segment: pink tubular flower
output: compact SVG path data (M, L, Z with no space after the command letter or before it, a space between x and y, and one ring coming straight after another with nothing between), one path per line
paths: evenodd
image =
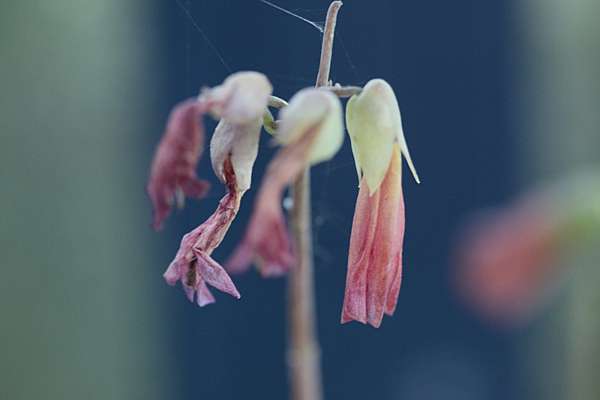
M153 225L156 230L160 229L164 220L168 216L171 206L176 198L182 194L191 197L201 198L209 187L207 182L198 179L195 169L203 149L204 132L200 119L203 113L202 106L194 99L189 99L176 105L169 118L165 133L158 147L152 164L150 177L147 190L154 207L154 220Z
M213 170L227 189L216 210L206 221L183 237L178 252L164 274L165 279L171 286L180 280L189 300L193 301L196 293L198 305L203 306L216 301L208 288L208 284L239 299L240 295L226 271L210 255L221 242L238 212L242 195L250 188L252 168L257 155L262 119L272 87L264 75L252 72L244 72L232 75L219 87L205 91L198 101L209 111L221 119L212 137L210 147Z
M243 272L254 261L263 276L270 277L282 275L292 266L294 259L281 205L283 191L306 167L331 158L339 149L343 142L343 133L340 101L330 92L317 89L304 89L296 94L284 110L275 139L284 146L277 154L268 168L256 200L252 216L244 238L226 265L229 272Z
M360 181L360 188L356 206L351 235L346 286L341 322L345 323L354 320L379 328L384 314L392 315L395 310L402 279L402 252L405 224L405 214L402 187L402 152L405 156L418 183L418 181L403 135L399 109L392 89L384 80L372 80L366 85L361 93L352 97L347 106L346 120Z

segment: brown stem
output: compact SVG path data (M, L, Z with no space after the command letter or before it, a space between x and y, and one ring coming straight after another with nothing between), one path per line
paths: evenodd
M322 400L322 389L320 365L320 351L316 335L314 282L313 275L310 188L310 176L308 168L293 185L293 207L291 213L291 221L297 264L289 276L288 310L289 320L288 333L289 337L288 350L289 375L292 400ZM329 6L323 37L319 69L316 83L317 87L328 85L335 27L338 11L342 5L342 1L335 1Z
M362 90L362 88L357 86L344 86L337 85L333 86L327 86L326 89L327 89L337 96L341 98L348 98L360 93Z
M326 24L324 29L320 61L316 84L316 87L325 86L328 84L329 79L334 37L338 11L342 5L342 1L333 1L329 7L326 19Z

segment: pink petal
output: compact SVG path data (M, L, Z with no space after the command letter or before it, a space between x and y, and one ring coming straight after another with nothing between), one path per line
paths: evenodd
M210 183L206 181L194 179L182 183L181 189L186 196L192 198L203 198L210 188Z
M152 165L147 190L153 204L154 212L154 229L160 229L164 220L170 212L177 190L181 189L186 195L194 197L202 197L208 188L208 184L198 179L195 170L203 149L204 133L200 119L205 109L194 99L190 99L176 105L169 118L165 132L157 148Z
M342 323L353 320L379 327L382 321L384 313L390 314L394 311L401 284L402 250L404 231L404 207L401 183L401 160L399 151L396 146L385 178L378 190L369 198L367 184L363 178L357 201L350 244L346 290L342 315Z
M189 286L185 284L182 285L182 286L187 298L190 302L194 302L194 300L195 288Z
M180 280L182 275L180 270L179 263L175 262L172 262L164 273L163 277L168 284L172 286L175 285L178 280Z
M395 312L396 307L401 285L402 277L402 250L397 256L393 263L395 269L393 275L392 280L386 301L385 313L390 316Z
M223 292L227 293L239 299L241 297L234 284L229 276L222 266L221 266L209 256L205 253L201 251L195 250L194 253L197 258L197 262L198 272L202 279L208 284Z
M201 280L198 286L197 291L197 302L198 306L203 307L216 301L205 282Z
M173 284L179 279L188 298L193 302L194 294L197 290L197 303L202 306L214 302L212 295L208 289L206 283L239 299L240 295L235 286L223 268L214 260L210 256L216 247L220 244L236 215L239 208L241 194L235 191L235 175L233 175L231 165L228 161L225 167L229 192L220 201L216 211L203 223L183 237L177 254L164 275L168 283Z
M400 157L393 155L387 174L379 189L381 191L379 208L377 220L377 227L371 253L371 261L368 274L368 291L367 298L369 323L376 327L380 326L388 298L388 294L397 270L395 263L402 250L404 231L404 210L401 181Z
M370 251L375 233L380 192L378 191L370 198L369 193L368 186L363 178L360 188L355 209L350 242L346 288L341 322L344 323L354 320L364 323L367 323L367 305L366 301L367 289L367 277L368 265L370 257Z

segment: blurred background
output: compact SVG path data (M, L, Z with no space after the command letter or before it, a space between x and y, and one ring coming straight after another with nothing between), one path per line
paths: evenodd
M177 249L180 237L211 214L223 191L217 183L206 200L188 202L186 209L172 216L159 235L150 229L151 209L144 189L152 155L171 107L181 99L196 95L202 86L215 86L234 70L260 70L271 79L277 96L288 98L300 88L315 84L321 37L317 29L257 0L103 1L37 1L0 3L0 246L3 277L0 282L0 399L281 399L287 396L285 357L285 279L263 280L254 272L235 278L242 300L217 293L217 304L201 309L188 302L180 289L167 286L160 277ZM570 178L578 181L578 204L590 213L569 212L587 221L597 216L594 166L600 164L600 30L597 23L600 3L592 0L456 1L450 2L346 1L339 18L332 71L333 82L360 85L377 76L388 80L395 89L403 115L405 133L423 183L419 186L405 176L407 219L403 285L396 314L377 330L357 324L339 325L357 178L348 142L335 159L313 170L313 203L319 332L326 399L599 399L597 372L600 365L600 302L597 239L568 253L561 244L544 262L565 279L548 279L553 293L518 322L495 319L475 304L478 300L461 290L462 252L472 248L462 234L482 208L509 209L525 193L550 193L551 210L572 208ZM328 1L276 0L277 4L318 24L325 18ZM246 195L239 216L214 258L223 261L244 232L254 193ZM261 177L272 150L264 139L254 177ZM215 182L207 156L200 165L199 174ZM526 293L547 292L537 277Z

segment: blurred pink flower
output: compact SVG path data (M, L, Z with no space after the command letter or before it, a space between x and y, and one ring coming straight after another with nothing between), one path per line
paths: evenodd
M458 266L457 283L460 293L469 305L487 317L499 322L516 322L526 316L537 307L556 276L553 260L557 257L559 234L558 224L550 209L538 198L528 198L507 209L494 212L473 220L465 230L458 248Z

